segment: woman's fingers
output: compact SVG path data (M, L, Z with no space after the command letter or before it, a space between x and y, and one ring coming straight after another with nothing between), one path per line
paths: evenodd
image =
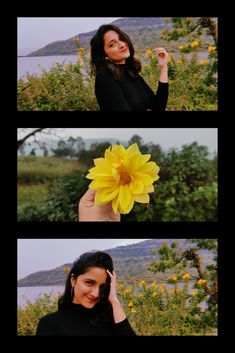
M116 275L114 271L112 273L107 269L106 271L110 277L112 279L110 280L115 280L116 279Z
M156 54L160 56L163 56L168 53L166 52L165 48L161 47L157 47L159 48L154 48L153 51L157 53Z

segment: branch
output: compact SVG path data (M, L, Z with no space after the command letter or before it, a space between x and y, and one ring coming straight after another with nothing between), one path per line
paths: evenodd
M17 151L23 143L30 137L35 135L37 133L43 130L44 129L46 128L39 128L35 130L30 133L24 137L24 138L17 141Z

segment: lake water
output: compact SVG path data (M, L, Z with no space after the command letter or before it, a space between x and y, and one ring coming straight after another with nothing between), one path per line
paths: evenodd
M25 76L27 72L30 74L34 74L34 75L38 76L42 73L42 68L48 71L54 66L56 65L56 62L61 63L67 64L70 63L76 63L77 59L77 55L62 55L58 56L49 56L27 57L18 57L17 60L17 80ZM207 59L208 55L208 52L199 52L199 61L203 59ZM172 53L176 60L181 54L179 53ZM184 55L189 58L191 54L191 53Z
M44 293L54 295L62 294L64 290L64 286L37 286L33 287L18 287L17 290L17 306L19 306L24 309L26 303L25 301L26 297L31 303L34 303L37 298L42 294Z
M49 294L54 296L63 294L64 290L64 286L37 286L33 287L17 287L17 306L23 308L25 307L26 302L26 298L32 303L34 303L36 299L44 293ZM193 287L194 282L190 280L189 285L189 290L190 292L194 290ZM175 287L173 284L164 283L167 289L168 290ZM205 303L201 303L200 305L204 310L205 308ZM179 283L179 288L183 288L183 283Z
M18 57L17 60L17 78L18 80L28 73L31 74L38 76L42 73L42 68L48 71L54 66L55 66L57 62L67 64L71 62L72 63L76 63L77 59L77 55L70 55L64 56L60 55L62 56L50 56L28 57Z

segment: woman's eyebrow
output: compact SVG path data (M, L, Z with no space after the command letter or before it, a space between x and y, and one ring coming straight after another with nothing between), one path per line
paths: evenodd
M84 279L95 283L96 283L96 280L95 280L91 278L88 277Z
M107 45L111 44L111 43L116 41L116 39L114 39L110 40L107 44Z

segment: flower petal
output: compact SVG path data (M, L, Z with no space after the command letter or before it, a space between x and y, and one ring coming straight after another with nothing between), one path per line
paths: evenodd
M132 194L135 195L143 193L144 189L144 185L141 181L136 179L136 180L131 181L131 183L129 185L129 189Z
M134 199L136 202L143 203L149 203L150 199L148 194L146 194L142 193L144 194L134 195Z
M132 197L131 193L130 193L128 185L127 184L125 185L121 185L120 187L119 200L120 210L124 212L125 213L131 201Z
M154 178L149 175L149 174L137 172L134 172L132 175L134 180L136 179L142 182L145 186L150 185L153 183L154 179Z
M101 192L100 199L103 204L103 202L107 203L111 201L116 197L119 192L119 189L116 187L108 187L110 188L105 188L101 190Z

